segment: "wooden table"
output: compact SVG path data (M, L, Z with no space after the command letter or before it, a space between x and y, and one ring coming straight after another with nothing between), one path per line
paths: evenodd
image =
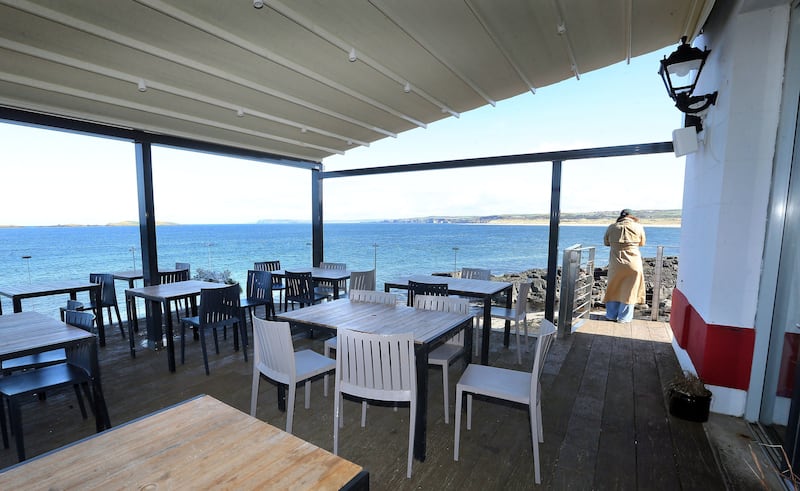
M97 432L111 427L110 421L102 389L95 336L91 333L36 312L21 312L0 316L0 364L5 360L63 348L67 355L67 360L88 368L92 379L92 389Z
M278 314L277 319L313 328L319 328L335 332L339 327L358 331L385 334L394 334L414 331L417 380L417 410L414 443L414 457L424 462L426 454L427 407L428 395L428 358L429 352L464 328L469 334L472 327L472 315L423 310L401 305L390 305L361 302L351 302L347 299L341 299ZM472 346L472 335L465 335L464 359L467 364L471 362ZM279 400L284 399L280 393Z
M390 282L386 282L384 286L386 292L389 292L391 288L408 290L408 281L427 283L447 283L449 294L458 295L481 299L483 303L483 324L481 350L481 364L488 365L489 351L489 344L491 329L491 297L501 292L506 292L506 308L512 308L512 296L513 284L506 282L427 275L414 275L403 277ZM509 347L510 321L505 321L504 346Z
M291 489L304 490L369 489L369 474L355 464L227 405L209 396L200 396L9 468L0 474L0 489L130 489L143 490L194 489Z
M98 307L101 303L101 284L87 281L77 280L64 280L60 281L10 286L0 288L0 295L11 298L14 312L22 312L22 299L63 294L69 294L70 299L75 300L77 292L88 291L93 297L93 303ZM103 316L100 306L95 311L100 346L105 346L105 333Z
M196 314L197 297L201 289L222 288L229 286L228 284L193 280L129 289L125 289L126 301L126 307L128 311L128 329L131 356L135 357L134 331L138 331L138 319L135 298L140 298L150 302L153 306L150 311L155 313L147 321L148 340L155 347L161 346L163 335L160 319L161 308L163 307L166 329L166 345L168 353L168 367L171 372L176 371L172 316L170 305L174 300L186 299L190 302L193 315ZM234 329L235 342L238 341L238 335Z
M300 272L311 273L313 281L317 282L321 281L334 283L335 287L333 290L333 299L335 300L339 298L339 288L341 283L347 281L350 277L350 270L332 269L315 267L313 268L289 269L290 272ZM271 273L273 277L281 278L285 278L286 274L285 268L280 270L272 271Z

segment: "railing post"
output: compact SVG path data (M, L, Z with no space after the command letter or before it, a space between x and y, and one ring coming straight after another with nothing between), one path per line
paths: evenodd
M576 249L580 248L580 244L577 244L564 250L562 265L562 275L560 289L558 326L558 337L561 338L565 337L571 333L576 279L577 273L576 263L578 262L579 255L576 254Z
M663 264L663 254L664 246L657 246L657 250L654 268L654 272L653 291L651 303L651 320L658 321L660 301L661 280Z

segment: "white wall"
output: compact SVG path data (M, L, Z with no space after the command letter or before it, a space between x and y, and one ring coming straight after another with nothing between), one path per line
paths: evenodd
M696 89L699 95L719 90L718 102L710 110L704 121L703 143L698 152L687 157L685 177L681 242L681 265L677 284L706 323L753 328L755 316L781 93L788 28L789 4L756 10L748 1L748 11L743 13L739 1L730 12L714 11L702 35L693 44L699 47L707 46L712 50Z

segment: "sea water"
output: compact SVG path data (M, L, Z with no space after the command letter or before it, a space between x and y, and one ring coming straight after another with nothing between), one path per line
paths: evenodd
M402 275L454 271L464 267L486 268L496 275L547 267L549 226L385 223L329 223L324 226L324 256L326 261L346 263L349 270L376 270L378 290L384 283ZM72 279L88 279L89 274L141 269L141 250L138 226L81 226L76 227L34 227L0 228L0 287L13 285ZM173 267L176 262L189 262L193 274L200 268L215 271L229 270L232 278L243 283L254 262L280 260L282 268L291 270L310 267L312 259L311 225L307 223L282 223L276 224L200 225L157 226L158 263L162 267ZM597 247L596 265L607 265L608 249L601 244L606 226L562 226L559 230L559 266L564 248L577 244ZM646 227L648 245L641 250L644 257L655 257L657 245L665 246L665 255L678 255L679 227ZM23 300L23 309L55 315L68 298L64 295ZM117 282L117 293L124 319L124 282ZM12 312L11 300L1 296L4 312Z

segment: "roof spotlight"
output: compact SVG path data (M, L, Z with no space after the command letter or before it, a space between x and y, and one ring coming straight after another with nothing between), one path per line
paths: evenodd
M264 4L263 0L254 0L253 3L253 7L257 9L259 9L263 8Z

